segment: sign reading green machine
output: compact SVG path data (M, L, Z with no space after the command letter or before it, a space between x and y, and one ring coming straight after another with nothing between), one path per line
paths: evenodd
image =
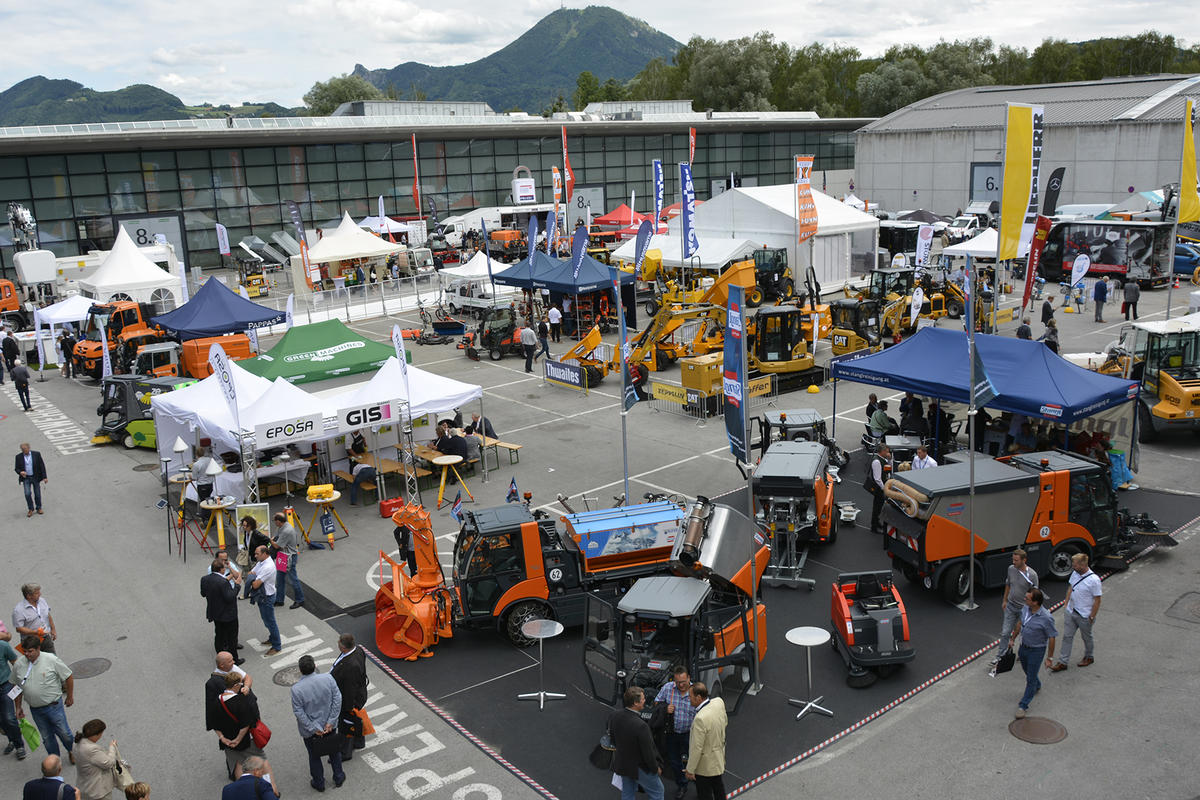
M255 358L239 361L239 366L254 374L270 380L280 377L294 384L319 381L334 377L375 371L395 352L391 345L373 341L353 332L338 319L323 322L293 326L270 351Z

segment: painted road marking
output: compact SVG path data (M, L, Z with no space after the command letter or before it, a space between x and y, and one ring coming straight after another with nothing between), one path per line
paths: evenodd
M71 455L88 452L93 452L98 449L91 444L91 435L86 433L73 421L36 391L31 383L29 391L33 410L25 414L26 418L31 421L55 448L63 455ZM15 388L8 381L0 389L15 405L20 406L20 401Z

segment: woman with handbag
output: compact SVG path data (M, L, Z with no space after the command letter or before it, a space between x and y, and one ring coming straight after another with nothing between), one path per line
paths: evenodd
M262 748L266 743L260 735L261 746L255 741L255 730L266 731L265 737L269 740L270 733L259 717L257 705L242 692L243 677L230 671L225 677L226 688L219 699L223 717L217 726L218 740L226 758L227 771L236 779L242 776L244 760L250 756L265 757ZM267 773L272 774L268 763Z
M82 730L75 734L76 769L77 773L75 784L78 794L79 800L109 800L116 785L115 780L115 772L118 762L117 743L115 739L111 741L107 748L99 745L99 739L106 729L106 725L101 719L92 719L83 725Z

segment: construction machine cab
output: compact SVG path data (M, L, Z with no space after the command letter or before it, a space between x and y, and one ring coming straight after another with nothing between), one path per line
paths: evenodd
M858 300L847 298L837 298L829 303L832 322L831 342L834 355L841 355L863 349L876 350L882 346L882 338L880 332L880 312L879 301L874 299Z
M807 312L794 306L761 306L752 314L753 326L753 356L761 364L777 364L791 362L808 354L802 324Z
M754 251L752 255L755 272L755 286L748 288L746 301L749 306L754 307L767 300L774 299L787 300L794 296L795 288L788 262L787 248L768 248L764 247Z
M916 271L911 268L889 268L876 269L871 271L869 284L866 290L866 298L879 301L892 300L911 295L916 282Z

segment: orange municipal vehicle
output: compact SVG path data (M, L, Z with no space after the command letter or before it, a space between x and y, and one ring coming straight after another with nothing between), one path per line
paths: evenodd
M213 344L220 344L230 360L242 360L255 356L249 337L243 333L229 335L191 339L181 343L168 341L144 345L139 348L131 371L136 374L158 377L186 377L202 379L213 373L208 360L209 352Z
M155 312L152 305L130 301L113 301L94 305L90 311L83 334L74 348L73 361L76 371L96 379L101 377L103 366L103 352L101 326L105 329L113 372L128 372L141 346L162 341L167 337L160 327L150 325L149 320Z

